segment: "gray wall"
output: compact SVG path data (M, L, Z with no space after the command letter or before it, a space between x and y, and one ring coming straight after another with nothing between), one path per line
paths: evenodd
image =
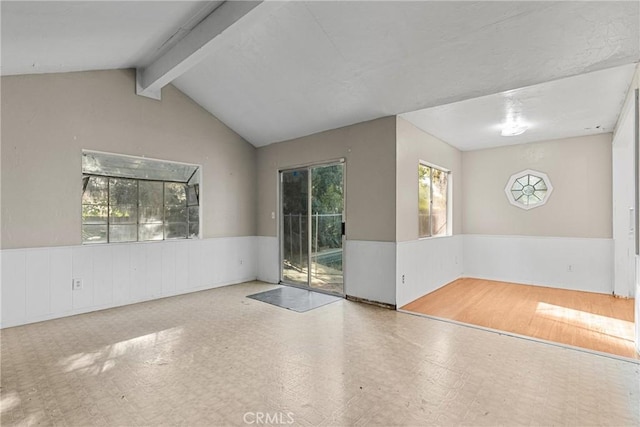
M133 70L106 71L1 77L2 87L1 232L3 249L81 244L81 150L87 149L193 163L202 165L203 237L242 236L255 235L255 148L171 85L164 88L161 102L135 95L135 74Z
M396 237L398 242L415 240L419 239L418 220L418 165L421 160L451 171L451 179L453 186L452 217L453 234L460 234L462 229L462 156L459 150L419 129L409 122L399 117L397 117L397 203L396 210L397 222Z
M466 152L462 153L463 179L463 233L468 234L539 236L594 238L612 238L612 161L611 134L602 134L597 136L580 137ZM510 204L505 195L504 188L511 175L526 169L540 170L549 176L554 189L547 203L543 206L526 211Z
M395 117L387 117L371 121L349 126L259 148L257 152L258 187L258 236L276 236L278 216L278 170L304 164L334 160L341 158L346 158L346 203L347 239L395 242L395 143L396 121ZM276 219L271 218L272 211L276 213Z

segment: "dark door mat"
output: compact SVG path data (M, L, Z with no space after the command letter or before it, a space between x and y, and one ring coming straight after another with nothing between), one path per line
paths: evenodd
M246 296L249 298L267 303L298 312L305 312L343 299L343 298L289 286L282 287Z

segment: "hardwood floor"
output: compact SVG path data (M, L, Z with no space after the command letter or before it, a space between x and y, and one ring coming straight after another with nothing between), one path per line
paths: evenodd
M455 281L406 305L402 309L413 312L509 332L631 358L640 359L634 348L634 300L618 298L609 295L500 282L469 278L463 278Z

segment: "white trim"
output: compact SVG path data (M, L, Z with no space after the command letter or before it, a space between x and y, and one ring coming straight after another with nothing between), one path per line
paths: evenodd
M82 149L82 154L87 153L103 154L108 155L124 157L136 159L150 160L153 161L167 163L171 163L190 166L196 166L200 168L203 166L201 164L184 162L171 160L161 159L150 157L143 155L136 155L117 153L96 150L86 149Z
M433 163L428 162L423 160L419 160L419 164L429 167L438 169L449 174L451 173L451 170L438 165Z
M319 166L329 166L346 162L345 158L343 157L341 158L324 160L322 161L313 162L298 164L291 166L286 166L278 168L278 173L293 171L301 169L309 168Z

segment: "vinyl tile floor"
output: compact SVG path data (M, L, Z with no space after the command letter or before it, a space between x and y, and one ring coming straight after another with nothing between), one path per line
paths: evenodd
M274 287L263 283L253 282L2 330L1 336L1 425L125 426L136 425L178 425L189 426L282 424L289 425L580 425L640 426L640 364L502 335L344 300L304 313L285 310L245 297Z

